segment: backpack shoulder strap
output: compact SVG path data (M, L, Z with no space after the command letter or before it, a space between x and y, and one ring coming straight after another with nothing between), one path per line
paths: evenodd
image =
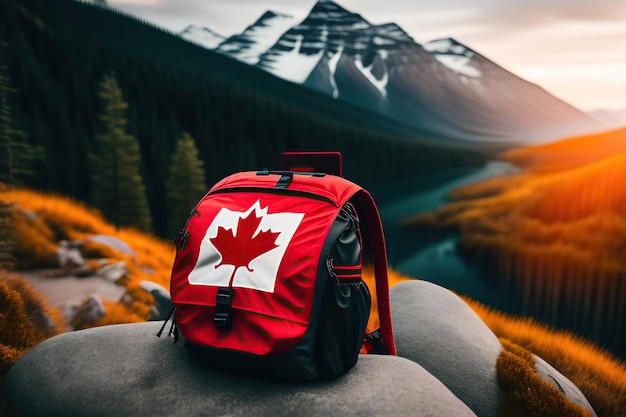
M389 296L389 288L386 249L382 225L379 213L372 196L369 192L362 188L354 195L353 200L360 217L365 221L360 223L365 226L361 228L362 237L364 248L364 254L372 261L374 269L380 326L380 335L389 354L397 356L392 324Z

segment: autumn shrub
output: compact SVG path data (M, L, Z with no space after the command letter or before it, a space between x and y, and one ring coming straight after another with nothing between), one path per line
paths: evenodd
M51 193L39 193L28 189L10 188L0 192L0 198L6 201L14 202L20 207L33 213L42 219L55 234L56 239L80 239L92 234L115 234L115 228L104 220L98 211L70 198Z
M552 325L565 327L586 335L591 335L618 354L623 354L626 329L623 325L623 304L626 294L626 190L622 183L626 175L626 128L599 135L591 135L535 147L529 147L507 152L505 157L526 167L526 172L468 185L453 191L450 196L454 200L434 212L407 219L406 224L414 227L452 229L461 233L456 250L468 262L482 268L485 276L501 288L517 296L517 311L537 317Z
M4 375L20 356L42 341L64 331L65 324L60 313L49 306L41 294L30 285L23 277L0 270L0 330L0 376Z
M28 251L39 251L42 260L55 247L58 235L84 239L91 233L115 236L128 244L136 254L132 257L118 252L105 245L90 242L84 253L113 263L112 258L126 261L129 273L117 282L125 286L129 297L126 303L102 300L107 314L91 326L147 321L154 298L140 287L140 281L147 280L168 287L175 250L170 243L131 229L122 228L118 231L89 210L81 211L81 205L74 206L69 199L61 198L54 204L44 203L46 198L57 198L21 190L17 206L25 213L39 213L46 210L55 215L35 216L38 220L32 227L37 233L30 231L22 235L41 243L29 246ZM518 346L543 358L576 384L589 400L600 417L612 417L623 416L626 409L626 370L623 364L594 345L568 333L554 331L531 320L512 317L489 309L471 300L466 300L498 337L507 339ZM563 242L568 235L568 225L555 223L547 225L539 219L515 218L520 211L519 205L527 198L531 198L536 189L508 190L501 183L474 192L474 196L482 194L487 199L486 210L469 198L447 213L454 224L466 222L482 232L473 234L486 241L479 245L489 257L504 254L502 269L507 265L537 265L533 259L539 259L539 252L517 253L502 251L508 241L515 241L512 236L502 236L507 230L517 230L517 239L533 243L523 247L531 247ZM63 329L59 314L40 303L41 308L29 310L47 312L57 327L47 333L33 323L48 322L29 319L26 305L36 299L34 291L28 291L24 282L9 286L3 275L0 281L0 313L14 319L0 320L0 357L3 364L12 363L29 348ZM618 249L620 244L618 233L611 234L611 225L616 223L609 219L605 227L591 218L578 225L581 237L571 241L573 246L585 250L583 235L599 227L603 236L595 236L594 244L609 244ZM364 280L372 291L373 306L368 329L378 328L377 301L372 268L364 268ZM411 278L390 270L389 275L390 286ZM501 221L520 221L518 229L509 229L510 225ZM55 216L69 218L56 220L53 228L45 223ZM100 261L88 260L88 264L94 269L101 265ZM542 229L541 233L534 234L525 229L532 228ZM11 338L12 347L8 348L4 336ZM22 324L7 327L9 322ZM551 259L558 259L555 251ZM569 262L564 256L563 265ZM528 266L527 273L535 268ZM63 231L66 226L73 231ZM1 191L0 198L7 198Z
M556 386L545 381L535 370L535 359L530 352L505 339L500 339L503 349L498 358L496 367L500 393L499 416L506 417L592 417L592 412L567 399Z
M527 216L541 219L547 223L558 222L567 222L587 217L600 212L626 214L626 187L622 186L623 178L626 178L626 152L625 152L589 165L549 175L541 175L535 180L536 198L524 212Z
M113 321L123 321L125 316L132 321L147 319L154 300L150 294L139 288L139 281L146 280L154 282L164 287L168 287L174 255L173 244L130 228L123 228L118 231L111 224L107 223L97 211L69 198L52 194L44 194L25 189L3 188L0 192L0 199L13 203L18 209L18 217L15 223L17 240L15 254L20 268L36 268L50 265L54 262L59 240L64 239L80 241L81 254L87 261L88 271L95 271L104 266L116 261L124 261L129 272L117 283L126 286L133 300L130 306L124 306L111 312ZM102 235L115 236L130 246L136 256L123 253L104 243L88 239L93 235Z
M122 253L118 251L109 245L96 241L88 240L80 245L80 251L83 257L87 259L99 259L122 260L126 261L130 259L130 256Z
M175 254L175 249L173 244L153 236L131 229L121 229L118 237L131 246L136 253L134 264L137 268L135 271L137 275L143 274L141 279L146 279L156 283L164 287L169 287L170 277Z
M621 153L626 152L626 128L606 132L575 137L542 145L514 149L506 152L503 158L519 166L525 167L533 172L547 173L572 169L594 163Z
M126 306L120 303L107 300L102 300L104 306L106 311L105 315L94 323L85 326L85 328L117 324L134 323L147 322L149 315L149 307L141 303L129 306Z
M607 352L599 348L594 344L568 332L555 330L545 325L541 325L531 318L515 317L496 311L465 297L464 299L498 337L512 342L542 358L574 383L587 398L599 417L615 417L626 416L626 365Z
M16 260L16 268L32 268L50 265L53 261L58 246L54 243L55 237L51 229L39 218L22 210L17 212L14 216L14 221L13 226L14 232L17 237L13 246L13 254Z

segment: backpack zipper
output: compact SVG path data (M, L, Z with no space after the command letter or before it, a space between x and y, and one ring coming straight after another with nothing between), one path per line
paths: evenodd
M297 190L281 189L257 187L232 187L230 188L226 188L213 191L209 195L219 194L233 192L259 192L263 193L307 198L320 201L326 202L336 207L339 205L329 198L310 192Z
M186 221L184 226L180 230L174 242L176 249L180 250L184 249L189 238L189 232L187 229L189 222L194 215L200 215L195 206L191 210Z

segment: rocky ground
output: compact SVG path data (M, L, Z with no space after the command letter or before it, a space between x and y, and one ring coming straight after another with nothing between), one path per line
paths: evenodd
M60 311L68 324L74 315L76 308L84 301L94 295L113 301L119 300L125 292L125 288L116 284L103 276L97 275L93 275L82 277L75 276L62 268L49 268L34 270L18 271L18 273L26 278L48 301L50 305Z

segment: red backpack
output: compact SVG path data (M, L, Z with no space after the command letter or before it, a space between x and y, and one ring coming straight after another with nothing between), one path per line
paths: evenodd
M344 373L354 366L365 339L371 351L396 355L390 314L385 243L378 211L370 194L359 186L341 177L322 173L283 171L260 171L233 174L215 185L197 204L176 240L177 251L171 278L171 295L175 310L175 325L185 339L185 346L193 356L215 367L281 380L313 380L333 378ZM366 331L371 302L369 290L361 278L362 265L372 263L375 271L380 330Z

